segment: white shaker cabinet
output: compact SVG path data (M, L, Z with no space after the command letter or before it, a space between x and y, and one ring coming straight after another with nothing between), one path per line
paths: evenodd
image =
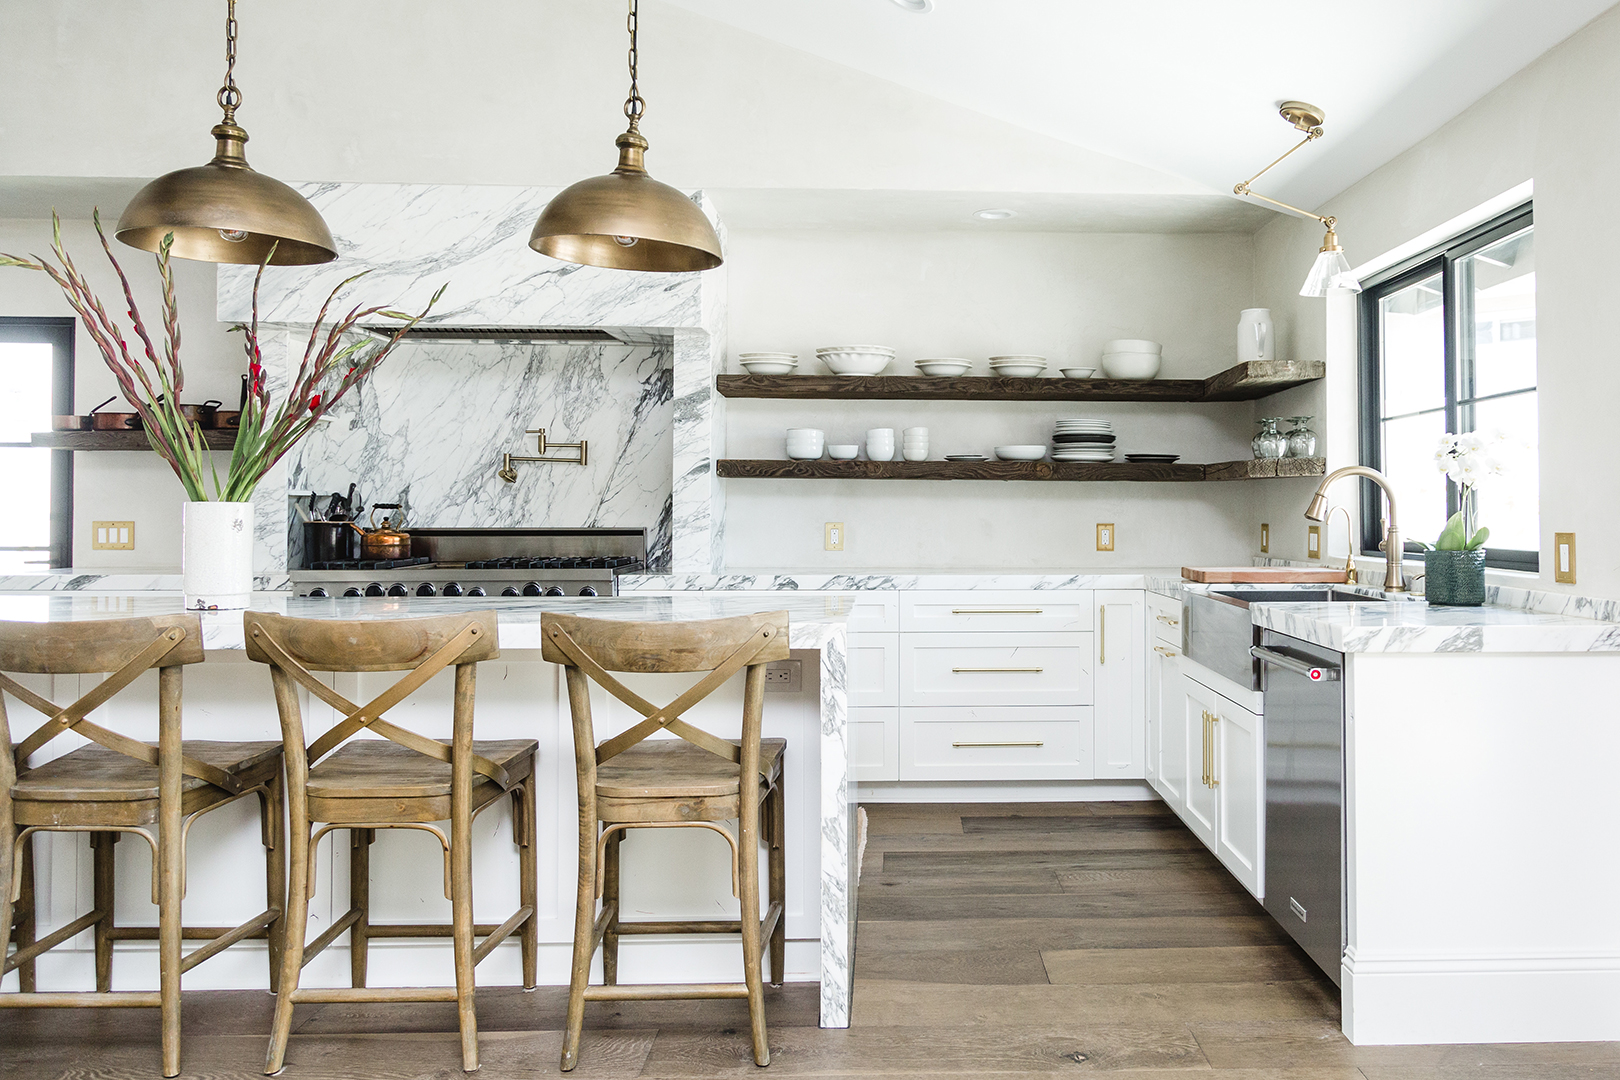
M1164 800L1174 807L1185 803L1188 774L1188 742L1182 697L1180 648L1153 639L1147 653L1147 777Z
M1093 678L1094 728L1093 770L1095 778L1141 779L1145 774L1147 752L1145 682L1145 598L1141 590L1098 590L1093 593L1096 659Z
M1264 895L1264 731L1262 717L1203 684L1183 670L1180 698L1187 748L1187 774L1184 800L1169 802L1192 831L1258 899Z

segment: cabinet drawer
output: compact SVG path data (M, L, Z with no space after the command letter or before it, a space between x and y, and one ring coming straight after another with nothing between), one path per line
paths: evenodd
M848 712L848 750L851 774L856 781L894 781L899 779L899 708L851 708Z
M1092 634L1086 633L945 634L903 635L900 651L900 705L905 706L1011 705L1083 705L1092 703Z
M833 614L847 615L847 630L850 634L861 633L895 633L900 630L898 593L891 591L860 591L856 592L804 592L792 594L796 599L819 597L824 600L826 612Z
M1150 634L1159 641L1179 649L1182 641L1182 605L1176 600L1149 592L1146 596Z
M1092 596L1089 590L1015 591L908 592L900 595L901 632L967 632L1089 631L1092 627Z
M1028 780L1083 779L1092 778L1092 711L1088 706L1012 708L904 708L900 710L900 780Z
M847 642L848 656L847 704L851 707L886 706L898 705L899 634L849 633Z

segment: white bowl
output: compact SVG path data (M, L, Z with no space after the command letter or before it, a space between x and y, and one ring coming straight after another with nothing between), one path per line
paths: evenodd
M1033 354L1007 354L989 357L989 362L993 365L1001 362L1014 361L1033 362L1045 365L1047 357Z
M859 444L829 444L826 448L828 456L835 460L851 460L856 458L859 452Z
M738 356L740 360L755 359L781 359L796 360L798 355L786 352L766 351L756 351L752 352L740 352Z
M971 370L972 364L971 360L956 358L927 358L914 361L914 366L920 373L930 376L961 376Z
M1077 379L1081 379L1092 378L1098 369L1094 367L1068 367L1060 369L1061 374L1066 378Z
M1163 357L1156 353L1126 352L1128 353L1105 353L1102 358L1101 365L1106 376L1111 379L1128 380L1151 380L1159 373Z
M1131 352L1152 353L1162 353L1162 344L1144 339L1115 339L1104 343L1102 351L1106 353L1127 353Z
M1035 377L1041 375L1046 369L1045 361L1006 361L999 363L992 361L991 368L994 374L1001 377Z
M739 363L749 374L760 375L775 375L788 374L794 372L798 366L796 361L792 360L771 358L763 358L743 359L739 358Z
M1030 445L1020 445L998 446L993 449L997 459L1009 461L1037 461L1043 459L1047 452L1047 446L1043 444L1034 444Z
M876 346L852 346L845 347L817 349L817 356L824 366L835 375L877 375L884 371L894 359L894 350Z

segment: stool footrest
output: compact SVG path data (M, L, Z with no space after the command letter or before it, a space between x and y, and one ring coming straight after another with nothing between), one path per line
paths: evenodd
M436 924L389 924L367 923L366 937L382 938L449 937L453 935L453 925L448 923ZM496 924L475 924L473 931L475 936L482 936L492 934L501 928Z
M377 1003L424 1002L452 1002L457 1000L457 989L453 986L443 987L362 987L310 988L300 987L292 992L291 999L294 1003L346 1003L369 1002Z
M114 991L110 992L11 992L0 994L0 1008L57 1007L95 1007L106 1008L161 1007L161 994L157 991Z
M57 945L75 936L96 923L103 917L103 912L95 910L44 937L18 949L0 965L0 975L26 963Z
M363 912L357 908L351 908L330 927L304 948L302 965L307 966L309 962L335 940L339 935L353 926L361 919Z
M502 924L489 933L487 937L475 947L472 961L475 966L488 956L490 952L534 914L534 907L525 904Z
M281 910L272 908L266 910L252 919L214 938L207 944L184 956L181 962L181 971L184 972L214 956L237 942L261 933L281 916Z
M625 1000L636 1001L735 998L747 998L748 990L746 984L717 984L596 985L587 985L584 989L584 999L589 1000Z
M617 929L621 935L648 934L741 933L741 924L740 920L696 920L694 921L653 921L619 922Z

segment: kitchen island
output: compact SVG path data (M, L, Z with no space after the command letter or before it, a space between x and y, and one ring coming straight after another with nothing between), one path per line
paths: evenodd
M534 738L539 740L539 910L541 982L566 985L572 936L577 808L571 728L561 669L540 659L540 615L547 611L625 620L698 620L786 609L790 619L789 645L802 667L802 691L767 698L764 734L787 739L788 978L819 981L821 1024L848 1026L855 918L855 786L848 776L845 699L845 606L835 598L727 594L571 599L319 599L267 593L254 595L253 609L309 618L387 620L492 608L498 615L501 656L479 667L476 722L479 738ZM726 847L694 829L637 833L625 846L624 908L639 918L691 919L732 911ZM185 670L185 737L244 740L280 738L268 672L245 658L241 612L202 613L206 663ZM261 874L256 811L245 802L212 815L190 835L191 886L186 901L187 922L227 921L241 904L231 883ZM430 839L411 834L380 840L372 856L372 904L378 922L420 922L442 917L438 851ZM620 971L624 982L734 980L742 962L736 940L650 937L625 941ZM0 619L55 622L167 614L182 610L178 593L46 591L0 595ZM40 930L64 925L88 908L92 887L86 841L66 833L37 837ZM474 837L475 910L480 918L508 906L517 889L518 854L510 845L504 806L480 818ZM371 943L373 985L454 984L449 943L395 939ZM267 986L262 943L229 950L186 975L188 989ZM150 859L138 844L119 845L118 916L121 923L156 925L156 909L149 902ZM347 909L347 845L326 841L319 848L311 934ZM95 715L99 724L127 734L154 738L156 674L149 673ZM40 989L93 989L93 947L87 935L40 958ZM395 719L430 736L448 737L451 672L443 672L404 706ZM742 680L735 680L687 715L697 725L731 738L740 730ZM156 949L137 941L119 948L114 988L156 987ZM306 985L347 985L348 961L341 940L306 968ZM486 985L520 982L516 939L501 944L479 972ZM367 700L399 676L388 672L332 675L331 686L354 700ZM604 693L592 700L598 739L606 738L641 718ZM656 702L673 699L695 676L626 676L625 683ZM19 680L57 701L73 700L97 680L72 676ZM305 721L312 737L336 721L335 713L305 699ZM32 729L33 714L12 702L12 730ZM76 744L69 734L41 753L64 753Z

